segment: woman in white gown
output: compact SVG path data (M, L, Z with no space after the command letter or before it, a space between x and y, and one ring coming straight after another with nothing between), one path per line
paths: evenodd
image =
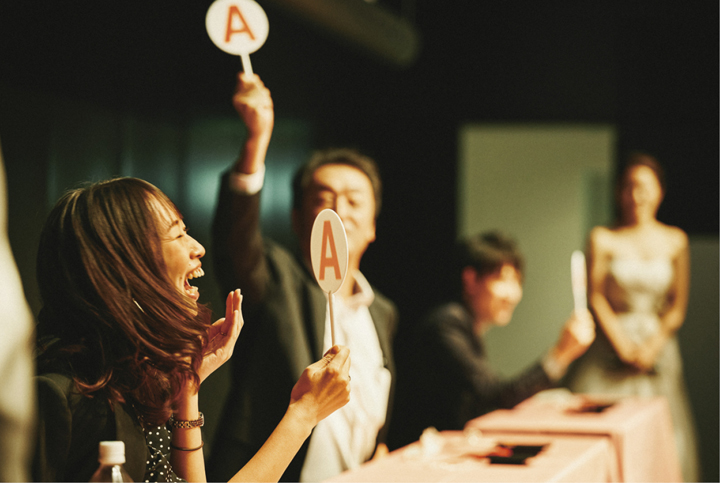
M664 194L664 178L661 168L655 159L645 153L635 153L629 159L618 186L617 194L620 210L620 221L614 228L597 227L592 230L589 240L589 300L600 329L596 341L577 365L568 381L568 387L574 392L585 393L648 396L663 395L670 404L679 456L685 481L698 481L698 468L695 429L683 378L681 357L675 334L684 321L689 291L689 252L687 235L679 228L665 225L655 218Z

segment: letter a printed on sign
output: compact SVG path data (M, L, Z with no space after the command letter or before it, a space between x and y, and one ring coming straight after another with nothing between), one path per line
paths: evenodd
M310 248L311 261L315 277L323 291L327 293L334 293L340 288L346 276L348 265L348 250L346 233L340 217L332 209L325 209L319 213L314 222L311 233Z
M233 34L241 34L246 33L254 42L255 37L249 25L243 16L243 15L238 6L233 4L229 6L227 17L227 24L225 38L225 42L229 43ZM238 20L240 24L240 28L233 28L234 19Z
M334 268L335 279L341 279L341 273L330 220L325 220L323 224L322 239L321 255L319 273L319 280L325 280L325 273L327 268ZM327 256L328 248L330 252L330 256Z

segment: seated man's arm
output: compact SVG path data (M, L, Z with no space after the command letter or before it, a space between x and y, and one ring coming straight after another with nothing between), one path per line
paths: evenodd
M442 324L438 325L437 341L441 345L444 356L449 363L449 367L453 367L453 374L448 376L460 378L464 386L472 393L477 411L476 416L497 408L509 408L538 392L551 386L551 382L539 362L534 364L517 377L510 379L503 379L493 370L487 357L481 341L473 340L474 335L467 325L451 319Z

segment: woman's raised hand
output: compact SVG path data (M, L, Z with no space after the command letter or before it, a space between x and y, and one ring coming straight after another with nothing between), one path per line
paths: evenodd
M349 373L350 365L349 348L335 345L325 353L323 358L306 368L292 390L290 408L302 411L303 415L313 426L326 417L349 402L350 396L350 378Z
M207 377L229 359L233 353L234 347L242 327L244 323L241 312L241 308L242 296L240 290L238 288L227 296L226 303L226 313L225 317L218 320L208 329L208 341L204 349L203 361L198 371L200 382L204 381Z

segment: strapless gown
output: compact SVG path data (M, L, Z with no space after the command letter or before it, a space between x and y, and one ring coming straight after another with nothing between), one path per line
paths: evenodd
M682 362L678 343L675 337L668 341L656 360L655 368L648 373L639 373L621 362L602 331L598 330L598 336L586 354L577 361L567 381L568 389L578 393L626 395L646 397L662 395L668 399L672 415L676 443L685 481L698 481L699 472L695 427L683 377ZM660 327L660 316L665 310L674 274L672 262L668 259L613 259L610 264L606 290L606 296L626 334L634 341L640 343L658 331Z

